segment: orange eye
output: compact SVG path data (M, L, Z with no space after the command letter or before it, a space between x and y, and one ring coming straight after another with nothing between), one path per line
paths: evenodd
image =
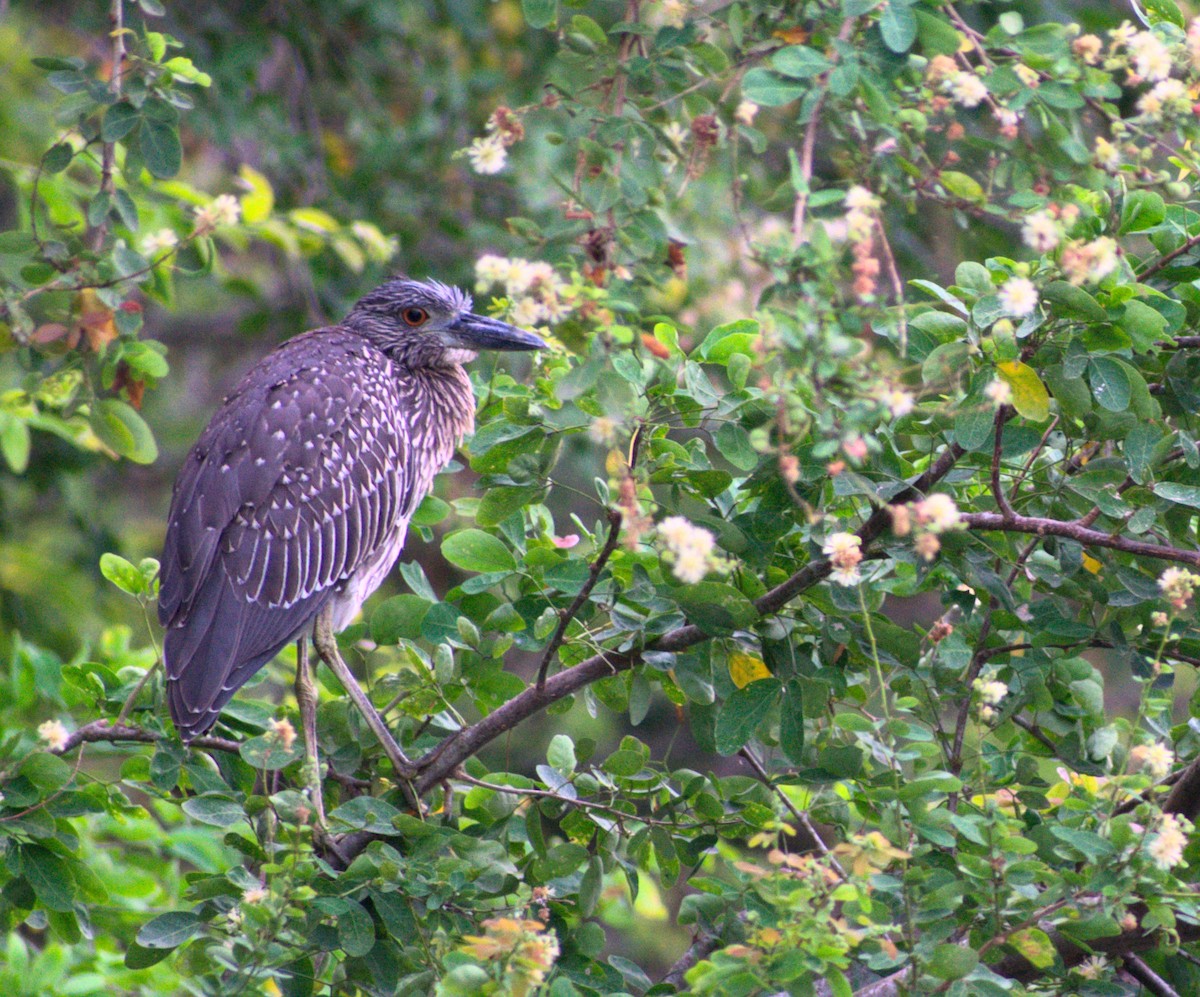
M411 307L403 310L402 317L405 323L413 327L423 324L428 318L428 313L423 309L416 307Z

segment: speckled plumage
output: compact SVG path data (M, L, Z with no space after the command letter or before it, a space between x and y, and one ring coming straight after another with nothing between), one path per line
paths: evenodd
M369 294L340 325L306 333L284 344L253 368L225 401L187 457L174 489L162 562L159 616L166 630L164 648L169 706L179 732L187 738L208 730L232 695L285 645L305 632L320 609L332 602L335 629L343 629L390 570L402 548L409 518L473 422L474 398L462 364L480 348L532 349L542 344L535 336L469 313L470 299L460 291L437 284L397 279ZM426 311L429 319L415 329L400 319L406 308Z

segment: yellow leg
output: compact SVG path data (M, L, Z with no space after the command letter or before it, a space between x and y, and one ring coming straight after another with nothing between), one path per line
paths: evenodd
M305 747L305 776L316 817L316 825L323 831L326 827L316 725L317 691L309 665L307 635L297 641L297 667L295 685L295 693L299 708Z
M386 724L360 686L340 655L332 629L332 610L326 606L317 616L314 628L314 644L321 659L334 673L390 759L397 775L403 784L408 785L415 774L415 767L395 740Z

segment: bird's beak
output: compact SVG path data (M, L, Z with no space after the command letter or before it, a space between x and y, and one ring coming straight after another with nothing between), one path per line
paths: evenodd
M516 351L539 350L548 348L548 344L536 334L495 319L469 313L462 316L446 330L450 345L471 350Z

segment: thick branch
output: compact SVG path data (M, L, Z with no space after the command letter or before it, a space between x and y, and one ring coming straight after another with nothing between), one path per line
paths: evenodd
M1185 563L1200 567L1200 551L1184 549L1138 541L1092 529L1073 522L1066 522L1047 518L1016 515L1011 518L995 513L968 513L961 516L968 528L975 530L1013 532L1044 536L1048 535L1065 537L1086 546L1104 547L1140 556Z
M417 762L418 776L415 786L419 796L450 775L456 767L483 747L538 711L600 679L624 671L640 661L641 649L622 652L603 651L574 666L546 679L543 687L531 686L478 722L452 736ZM806 565L785 581L753 602L758 613L765 616L776 613L795 597L827 577L831 569L827 560L821 558ZM932 465L907 488L894 497L891 501L904 501L924 493L949 472L965 451L954 444L943 452ZM645 650L678 652L708 639L708 635L697 626L689 624L668 633L646 645ZM890 525L890 514L885 506L875 510L858 532L864 548Z

